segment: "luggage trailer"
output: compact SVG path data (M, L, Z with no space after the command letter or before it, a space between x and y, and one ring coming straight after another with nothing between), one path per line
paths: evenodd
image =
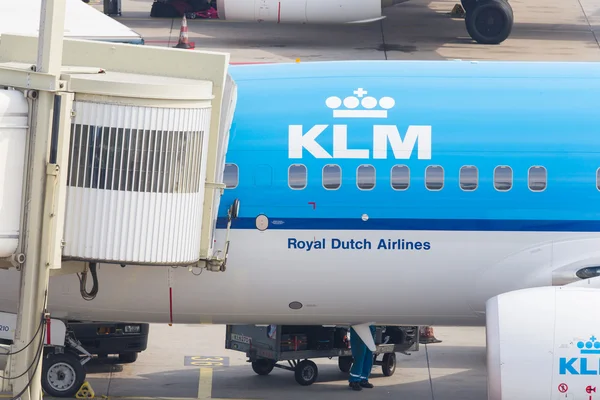
M253 370L259 375L268 375L275 367L294 372L295 379L301 386L309 386L318 379L318 366L309 359L338 357L338 368L345 373L349 373L353 362L349 339L350 331L348 327L298 326L279 325L227 325L225 348L246 353ZM384 376L392 376L396 368L396 352L410 355L409 351L419 351L419 327L377 326L375 337L376 350L373 355L374 359L373 365L381 366ZM286 361L290 365L277 364L282 361Z

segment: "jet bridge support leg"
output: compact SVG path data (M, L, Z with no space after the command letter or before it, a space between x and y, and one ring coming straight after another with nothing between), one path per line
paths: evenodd
M54 264L55 254L60 254L60 237L57 241L58 222L64 211L64 192L66 188L66 177L69 134L64 135L65 127L71 127L58 119L59 111L74 99L71 93L64 97L55 94L60 88L29 92L32 105L28 163L24 180L25 193L23 205L26 216L22 231L25 259L22 274L18 318L13 352L23 349L22 353L11 358L11 376L24 375L13 381L13 395L24 400L42 400L41 379L44 329L38 329L49 316L46 311L49 271ZM37 63L32 70L58 82L61 73L65 11L65 1L47 0L42 3L42 11L40 22ZM23 374L31 364L33 369L30 374Z

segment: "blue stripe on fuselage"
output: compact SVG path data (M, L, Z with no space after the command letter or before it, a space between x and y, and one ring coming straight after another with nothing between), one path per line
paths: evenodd
M365 222L360 218L347 219L329 218L284 218L270 217L268 230L363 230L368 231L379 230L400 231L404 230L411 231L493 231L516 232L520 231L537 232L600 232L600 221L508 220L460 219L369 219ZM236 219L232 223L231 229L256 229L256 218L245 217ZM227 225L227 218L218 218L217 229L225 229Z
M449 230L472 231L553 231L600 232L600 192L596 186L596 171L600 165L600 112L596 101L600 93L600 63L486 62L417 61L401 62L353 61L314 63L232 66L230 72L238 86L238 99L226 160L239 167L239 187L225 190L218 215L226 217L228 207L236 197L241 201L240 219L233 222L232 229L255 229L255 217L263 213L273 222L268 229ZM370 159L319 159L304 151L302 159L289 159L288 154L288 126L294 124L302 125L304 133L317 124L329 125L316 141L328 152L332 153L332 124L342 124L348 127L348 149L370 149ZM388 145L388 159L373 159L373 124L396 124L403 139L409 125L430 125L432 129L432 157L428 160L417 159L416 145L410 159L395 159ZM334 119L324 102L327 97L351 95L360 86L376 97L393 96L396 102L387 119ZM337 191L325 190L321 183L321 171L325 164L338 164L342 169L342 185ZM374 190L362 191L356 187L356 168L363 163L376 167L377 182ZM288 167L295 163L307 165L308 183L304 190L291 190L288 186ZM513 188L506 193L495 190L493 184L494 168L499 165L511 166L513 173ZM459 170L464 164L478 167L479 185L475 191L465 192L459 188ZM410 167L410 187L404 191L394 191L390 184L390 169L396 164ZM444 168L444 188L440 191L428 191L424 184L425 167L438 164ZM540 193L528 189L528 168L538 165L546 167L548 177L547 188ZM370 216L366 223L361 220L363 214Z

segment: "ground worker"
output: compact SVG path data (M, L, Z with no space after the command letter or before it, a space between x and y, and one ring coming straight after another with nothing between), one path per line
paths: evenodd
M374 386L368 381L374 360L373 353L366 345L352 327L350 333L350 342L353 359L353 364L349 376L349 387L353 390L359 391L363 388L373 388ZM369 326L374 341L376 330L374 326Z

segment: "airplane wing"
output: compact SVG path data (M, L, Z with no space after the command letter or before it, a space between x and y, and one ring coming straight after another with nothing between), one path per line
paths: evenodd
M66 0L65 27L64 38L95 40L137 44L144 44L143 38L138 33L80 0ZM26 0L10 1L0 1L0 33L34 36L39 36L39 30L41 7L42 0Z

